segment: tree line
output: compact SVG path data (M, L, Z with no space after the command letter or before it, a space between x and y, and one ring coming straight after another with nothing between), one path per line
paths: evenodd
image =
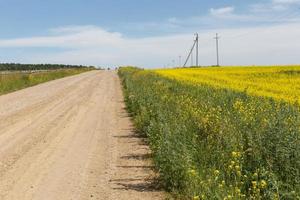
M10 63L0 63L0 71L24 71L43 70L48 70L67 69L72 69L77 68L75 69L84 68L96 68L92 66L74 65L55 64L28 64Z

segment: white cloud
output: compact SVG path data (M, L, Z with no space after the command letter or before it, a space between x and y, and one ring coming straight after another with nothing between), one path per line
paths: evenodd
M226 15L224 16L232 14L234 12L235 8L231 6L226 6L228 7L218 8L219 9L212 8L210 9L210 13L211 15L220 17Z
M51 29L50 32L56 34L44 37L19 38L15 39L0 40L0 47L47 47L70 48L80 48L96 46L107 45L107 44L111 45L115 45L119 44L122 39L122 35L119 33L112 33L95 26L81 26L83 27L78 26L74 27L75 26L69 26L65 27L61 27L56 29Z
M216 8L211 8L209 11L209 12L211 19L209 20L213 19L217 21L217 22L221 22L221 24L227 23L238 22L257 22L261 21L266 20L269 18L265 16L254 15L251 13L244 12L243 14L237 13L235 11L235 7L231 6L227 6L227 7L220 8L214 9Z
M143 67L162 67L167 64L172 62L173 58L177 60L179 55L185 56L193 41L193 34L178 34L166 36L139 38L127 38L119 33L109 32L99 27L93 26L85 26L81 27L62 27L53 32L48 36L40 37L20 38L5 40L0 40L0 49L15 48L13 49L27 47L33 51L29 51L21 56L21 61L33 63L65 63L107 66L130 65L135 65ZM300 52L300 37L300 23L290 23L283 25L275 25L266 27L246 28L242 28L215 30L204 30L198 29L200 40L200 63L203 65L211 65L215 63L215 44L213 38L215 32L221 33L220 48L221 60L223 65L243 65L276 64L291 64L300 62L298 52ZM45 48L49 47L62 48L58 51L44 52L34 51L36 47L41 47ZM20 60L9 60L2 58L0 59L5 62L19 62Z
M276 4L296 4L300 3L300 0L273 0L273 3Z
M291 11L291 9L295 9L296 8L295 5L300 4L300 0L270 0L269 2L259 3L255 3L250 5L250 11L260 13L267 13L265 12L276 14L274 13L279 13L283 11ZM297 13L299 13L298 10Z
M270 13L284 11L288 9L289 8L285 5L280 4L266 3L256 3L258 4L254 4L250 5L250 11L256 13Z

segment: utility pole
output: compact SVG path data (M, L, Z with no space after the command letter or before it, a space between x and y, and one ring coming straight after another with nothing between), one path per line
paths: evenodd
M193 55L195 47L196 49L196 64L198 67L198 60L199 54L198 56L199 52L198 53L199 45L199 38L198 33L194 34L196 35L196 39L194 40L193 45L191 49L183 66L184 67L186 67L186 65L191 57L191 66L193 66Z
M196 35L196 40L195 38L196 46L196 67L200 66L199 65L198 61L199 63L199 37L198 33L194 34Z
M177 67L175 65L175 60L172 60L173 66L173 67Z
M216 37L214 38L216 41L216 46L217 60L217 66L221 66L219 64L219 42L220 36L219 38L218 33L216 33Z

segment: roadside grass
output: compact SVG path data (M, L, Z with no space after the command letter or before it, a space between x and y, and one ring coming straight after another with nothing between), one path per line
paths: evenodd
M85 68L80 68L78 69L71 69L55 70L46 72L38 73L13 73L0 75L0 95L1 95L18 90L28 87L32 86L49 81L61 78L68 76L74 75L89 71L91 69Z
M185 84L180 81L168 79L153 72L129 67L120 69L119 74L123 82L125 98L128 110L133 116L135 126L140 133L148 137L155 164L164 188L180 199L291 199L300 199L300 105L275 100L271 98L252 96L244 92L234 91L230 89L222 89L199 84L195 85Z

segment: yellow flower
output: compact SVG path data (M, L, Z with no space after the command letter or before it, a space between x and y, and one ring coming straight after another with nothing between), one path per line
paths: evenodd
M257 187L257 182L256 181L252 181L252 187L255 188Z
M196 176L197 174L195 170L193 169L192 169L188 171L188 174L191 176Z
M259 174L255 173L254 172L253 177L257 178L259 176L257 175Z
M233 151L232 154L231 154L233 158L237 158L241 157L241 153L239 152L237 152Z
M187 69L155 70L155 72L165 77L174 79L192 84L192 85L203 84L209 85L215 88L225 88L243 92L247 87L247 92L251 95L272 97L277 100L284 100L287 102L300 102L299 95L300 97L300 90L294 85L300 85L300 79L296 78L297 75L300 70L292 66L277 67L252 67L250 68L234 67L195 69ZM242 100L238 99L233 105L235 109L243 112L246 110ZM296 72L295 75L289 76L276 76L279 74L283 74L282 71L287 71ZM270 74L262 77L260 74ZM244 81L250 78L251 81Z
M217 176L221 173L220 172L219 170L215 170L214 173L215 176Z
M237 152L233 151L232 154L233 159L234 158L237 157Z
M260 183L260 187L263 189L267 187L267 182L264 180L263 179Z
M194 195L193 200L200 200L200 197L199 196L195 196Z

